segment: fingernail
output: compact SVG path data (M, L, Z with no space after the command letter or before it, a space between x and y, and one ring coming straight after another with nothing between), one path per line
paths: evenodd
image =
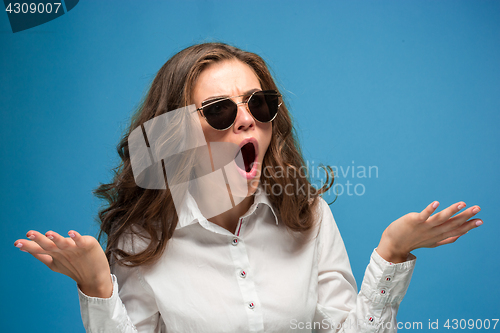
M72 239L73 238L77 236L73 233L69 233L69 235Z
M475 214L477 214L480 210L477 208L475 208L471 211Z
M18 248L20 248L24 245L23 244L19 242L20 243L18 243L14 245Z
M55 238L51 235L47 236L48 239L52 240Z
M27 237L31 240L34 240L35 239L35 235L31 235Z
M28 251L21 249L20 251L28 253Z
M482 225L483 223L483 221L479 220L477 221L476 221L475 225L478 226Z
M439 203L439 201L438 203L437 201L433 203L432 208L435 209L438 207Z
M461 210L464 206L465 205L459 204L457 208L459 209L457 210Z

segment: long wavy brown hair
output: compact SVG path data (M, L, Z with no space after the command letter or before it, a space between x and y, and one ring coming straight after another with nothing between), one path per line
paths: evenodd
M98 197L108 202L98 213L100 224L99 240L106 236L106 255L110 263L115 262L129 266L136 266L155 263L162 254L178 223L178 219L171 193L168 188L164 190L143 189L136 185L132 169L127 138L133 130L151 119L169 111L192 104L192 92L197 79L202 71L213 63L236 59L250 66L258 78L263 90L278 90L265 62L260 56L223 43L205 43L186 48L169 59L158 72L146 96L132 119L130 127L116 147L122 163L115 169L115 176L110 184L102 184L93 192ZM262 173L260 179L263 188L280 216L282 222L292 231L304 232L310 230L316 220L315 211L318 201L318 196L328 190L333 183L333 173L327 172L330 176L322 188L318 189L311 185L304 170L305 166L296 137L289 112L283 102L273 123L271 142L263 160ZM127 253L119 248L119 239L127 232L137 233L133 236L142 237L148 235L148 246L140 253ZM291 187L297 189L292 196L285 193L276 194L275 188L287 189Z

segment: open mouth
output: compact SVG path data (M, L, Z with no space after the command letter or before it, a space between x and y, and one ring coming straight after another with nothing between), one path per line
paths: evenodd
M244 163L244 169L246 172L250 172L253 166L253 164L255 160L255 149L254 144L250 142L241 147L241 151Z
M255 164L257 156L256 146L255 142L249 141L242 146L238 152L242 158L237 158L236 163L239 169L241 174L247 178L253 178L255 172L256 172L255 168L256 164Z

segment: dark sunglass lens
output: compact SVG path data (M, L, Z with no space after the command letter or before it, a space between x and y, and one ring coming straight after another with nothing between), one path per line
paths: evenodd
M231 126L235 120L236 116L237 107L235 103L228 99L224 99L216 102L209 101L205 104L209 104L203 107L203 113L208 123L213 127L220 130L225 129Z
M261 91L253 94L248 102L248 106L251 112L256 119L261 122L268 122L272 120L275 116L278 110L279 104L279 97L277 93L272 91Z

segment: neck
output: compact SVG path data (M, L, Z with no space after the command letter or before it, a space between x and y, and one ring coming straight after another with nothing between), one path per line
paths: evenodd
M235 206L231 209L221 214L208 219L209 221L218 225L229 231L234 234L235 233L239 218L248 211L248 210L253 203L254 199L253 195L247 197L241 202Z

